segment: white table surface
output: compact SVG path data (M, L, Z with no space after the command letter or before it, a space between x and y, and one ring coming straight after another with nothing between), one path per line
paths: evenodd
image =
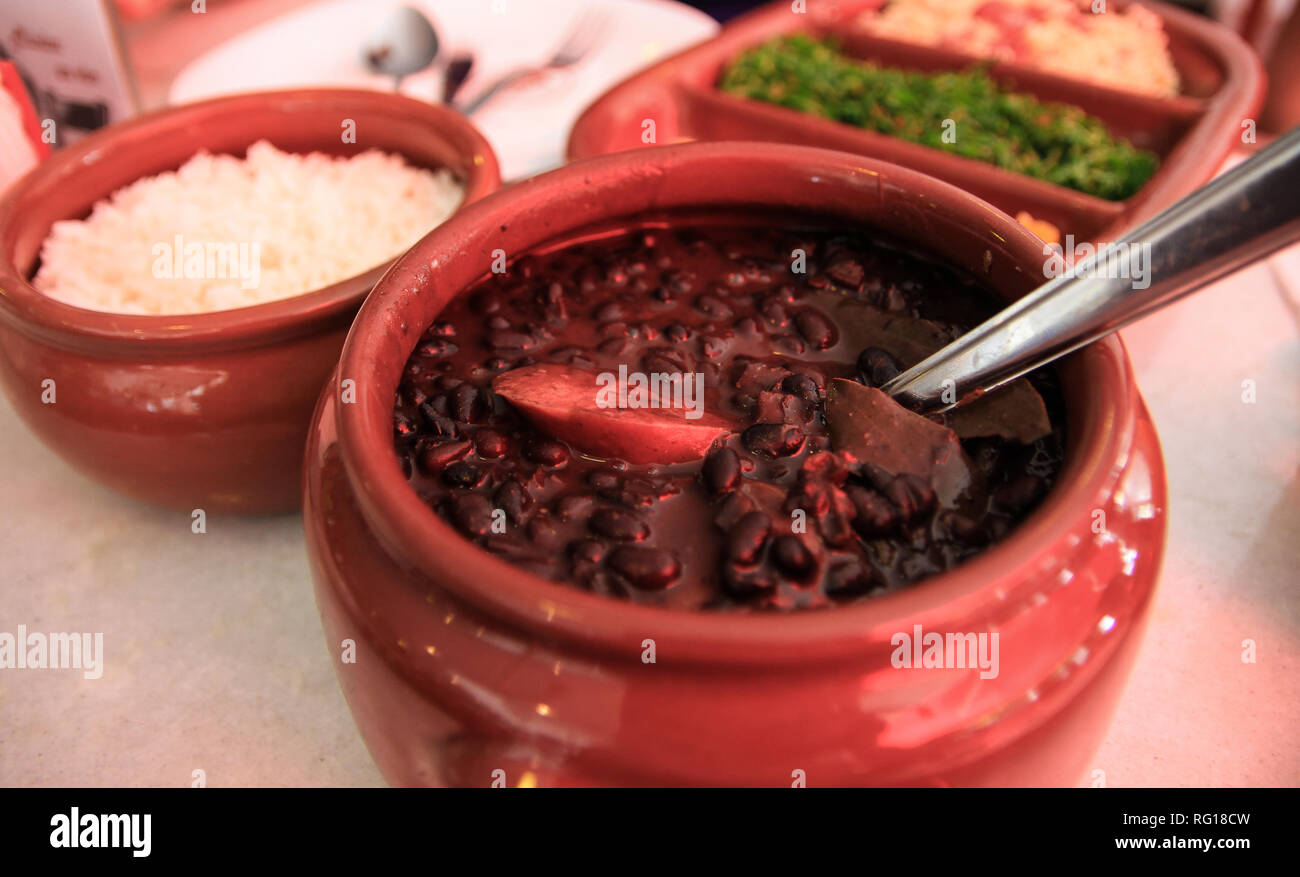
M156 509L119 496L82 477L45 449L0 399L0 631L102 631L106 670L94 681L75 671L0 669L0 785L187 786L200 768L209 786L370 786L383 784L352 723L323 642L297 516L262 519L209 517L206 535L191 534L189 514ZM1296 246L1132 327L1123 334L1163 442L1171 494L1167 554L1147 638L1111 729L1082 783L1115 786L1300 785L1300 424L1300 248ZM146 94L165 94L166 64L160 61L142 85ZM1241 662L1244 639L1256 642L1256 663ZM1243 380L1255 381L1257 403L1242 402Z

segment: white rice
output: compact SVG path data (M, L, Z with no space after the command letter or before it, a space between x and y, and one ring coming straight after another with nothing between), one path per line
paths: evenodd
M264 140L248 148L246 158L198 153L176 171L140 179L96 203L88 219L56 222L41 249L41 267L33 282L46 295L79 307L126 314L185 314L238 308L302 294L360 274L401 254L455 211L464 197L463 185L446 169L435 171L408 166L401 157L372 149L349 158L285 153Z

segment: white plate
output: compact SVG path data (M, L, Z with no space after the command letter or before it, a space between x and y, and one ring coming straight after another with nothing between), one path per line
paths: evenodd
M719 25L708 15L671 0L411 0L408 4L370 0L328 0L277 18L213 49L186 66L171 83L170 103L183 103L224 94L302 86L340 86L388 89L393 80L371 73L362 62L361 49L391 6L416 5L434 22L441 41L440 58L468 50L475 56L474 67L458 98L472 98L503 74L548 60L587 6L604 16L605 33L579 64L498 96L474 115L473 122L494 146L506 180L528 176L563 164L568 132L582 110L608 88L645 65L715 35ZM432 69L403 80L402 93L432 101L441 94L441 72Z

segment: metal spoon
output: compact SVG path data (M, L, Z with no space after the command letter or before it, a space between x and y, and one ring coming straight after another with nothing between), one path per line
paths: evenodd
M880 387L904 406L923 412L936 412L955 407L1121 328L1300 238L1300 128L1295 128L1263 150L1129 233L1125 240L1111 244L1044 285ZM1134 282L1134 271L1118 270L1135 255L1146 260L1145 289Z
M367 66L375 72L394 77L394 90L399 92L403 77L425 70L434 62L439 50L439 40L433 25L420 10L404 5L391 10L363 48L363 59Z

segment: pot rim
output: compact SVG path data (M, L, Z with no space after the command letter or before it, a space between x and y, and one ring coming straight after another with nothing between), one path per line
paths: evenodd
M781 613L727 613L649 606L589 593L529 573L470 543L422 501L404 478L392 446L391 427L394 382L379 379L385 369L398 376L424 325L410 328L406 314L418 291L440 290L434 268L445 259L475 257L465 249L483 241L483 231L512 223L523 201L559 206L584 197L576 190L595 189L594 203L618 202L619 187L641 185L686 164L715 165L719 172L738 162L809 174L813 183L866 177L933 200L945 213L989 234L1017 264L1041 270L1044 243L1005 213L957 188L920 173L853 154L788 144L721 142L658 147L583 160L516 185L474 205L430 233L394 264L362 307L346 340L339 366L326 389L332 406L341 458L361 513L383 548L429 580L475 608L550 640L564 640L595 651L638 652L644 637L671 636L674 660L723 664L803 663L845 657L920 620L931 628L978 619L977 612L1012 601L1014 589L1051 564L1063 544L1071 544L1090 509L1103 505L1115 477L1125 464L1141 404L1123 345L1112 335L1068 357L1088 374L1090 389L1067 424L1070 440L1063 472L1040 506L998 543L950 571L911 587L853 604L820 611ZM352 589L360 623L377 623L384 616L383 586ZM590 219L547 227L548 236L559 236L582 228ZM355 403L338 404L343 379L354 378ZM430 612L427 627L431 638L444 622ZM402 349L401 362L386 365L396 344ZM410 332L409 344L394 339ZM550 215L567 215L552 206Z
M312 88L234 94L162 109L104 128L55 153L12 184L0 200L0 321L55 346L100 354L138 353L144 349L160 354L184 355L200 350L237 349L305 335L348 318L396 259L327 286L298 295L235 309L176 315L131 315L83 308L51 298L35 288L15 263L14 253L29 205L56 189L76 185L93 168L113 162L130 171L132 155L147 144L186 133L198 127L224 124L254 109L272 109L285 114L334 113L343 118L362 105L387 117L426 124L432 136L440 136L463 158L465 193L456 213L500 187L499 165L489 143L465 117L451 109L391 93L349 88ZM113 191L142 177L138 172L120 174ZM262 136L254 130L246 146Z

